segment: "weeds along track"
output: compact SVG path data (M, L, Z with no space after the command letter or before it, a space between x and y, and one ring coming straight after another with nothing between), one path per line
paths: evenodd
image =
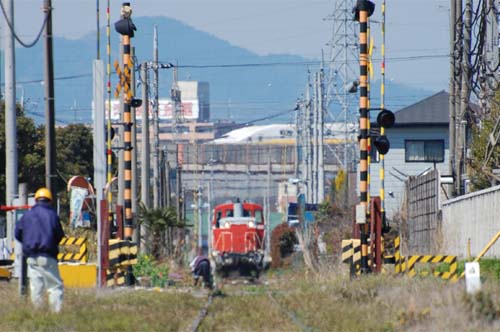
M291 322L295 325L302 331L307 332L311 332L316 331L311 327L307 326L299 320L295 313L289 310L284 306L277 301L272 292L268 290L266 293L271 302L280 308L281 311L285 313Z
M268 303L276 308L278 312L284 313L284 319L292 325L297 327L298 330L308 332L313 332L315 329L306 325L297 317L296 313L288 309L285 305L280 302L277 298L282 292L274 290L270 290L267 284L260 280L251 281L239 279L230 279L221 281L217 289L206 295L206 302L190 326L190 331L195 332L202 330L203 321L210 314L212 318L217 316L217 306L213 305L216 298L219 301L226 301L225 299L241 296L246 296L260 294L268 299ZM256 291L249 289L256 286L260 287L260 289L256 294Z
M201 324L201 323L208 313L208 309L211 304L212 304L213 300L213 295L214 294L210 293L207 298L207 301L204 306L200 311L198 315L191 325L190 331L195 332L197 332Z

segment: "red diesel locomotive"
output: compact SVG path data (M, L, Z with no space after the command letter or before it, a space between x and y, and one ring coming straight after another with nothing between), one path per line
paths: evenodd
M232 271L237 271L241 276L250 273L258 275L260 271L264 268L264 235L265 223L262 206L258 204L247 202L240 203L237 199L235 203L231 202L217 205L214 210L214 214L212 222L212 253L215 263L217 271L226 275Z

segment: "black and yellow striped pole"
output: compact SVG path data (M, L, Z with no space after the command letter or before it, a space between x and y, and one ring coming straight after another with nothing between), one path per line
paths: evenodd
M133 70L131 58L131 48L130 41L134 36L135 27L131 19L132 10L129 2L122 3L121 14L121 19L115 23L115 30L122 35L123 55L123 71L120 76L120 85L123 90L123 106L124 154L124 179L125 183L124 190L124 237L128 240L132 240L133 228L132 199L132 136L131 131L133 123L131 117L131 108L134 101L132 95L132 91L130 87L131 81L131 70Z
M111 226L113 220L112 201L112 191L110 187L113 175L112 166L112 157L113 155L111 143L112 139L112 135L111 118L112 114L111 93L111 46L110 23L110 0L108 0L107 3L106 15L107 23L106 29L107 39L107 79L107 120L106 133L107 147L106 151L107 159L107 183L109 187L107 195L108 213L108 222Z
M380 108L385 110L385 26L386 12L385 13L386 6L386 2L387 1L383 0L381 8L382 21L381 26L381 35L382 39L381 50L381 81L380 92L381 98ZM380 168L379 172L380 184L380 189L379 194L381 202L381 208L382 230L384 233L388 231L385 209L385 155L380 153ZM385 127L381 125L380 130L380 134L381 136L385 135Z
M372 64L372 58L373 42L371 36L371 31L369 22L367 22L367 40L368 44L367 73L367 78L366 82L367 90L367 106L368 110L367 115L367 173L367 201L368 203L366 213L368 222L371 222L371 210L370 206L371 202L371 187L371 162L372 164L371 155L372 157L371 151L373 147L371 136L370 134L371 130L371 126L370 111L371 103L370 98L371 90L371 78L373 69Z
M359 80L360 84L360 102L359 106L360 118L359 122L360 138L360 160L359 164L360 180L360 209L357 210L357 219L360 229L361 255L361 273L369 273L368 258L368 249L369 227L366 216L368 209L368 150L367 152L368 144L368 85L368 18L373 12L375 6L371 1L365 0L358 0L355 9L355 18L360 24L359 44L360 50L360 76ZM362 216L359 214L365 214Z

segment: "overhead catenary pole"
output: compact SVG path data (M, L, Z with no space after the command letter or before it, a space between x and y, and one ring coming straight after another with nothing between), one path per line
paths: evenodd
M159 164L159 96L159 92L158 57L158 36L157 27L155 24L154 28L153 45L153 133L154 137L153 154L153 208L160 208L160 188L159 171L160 173Z
M44 78L45 96L45 162L45 186L55 194L54 179L55 179L56 161L55 130L55 106L54 81L52 29L52 9L51 0L44 0L43 10L46 16L46 21L44 31L45 60L44 64L45 72Z
M368 4L367 0L359 0L358 4L360 32L359 35L360 55L359 59L360 63L360 75L359 79L360 93L359 109L360 115L359 123L360 137L359 143L360 145L360 160L359 164L360 176L360 203L366 214L368 210L368 194L367 190L368 176L368 164L367 160L368 156L367 150L368 146L368 92L367 88L368 82L368 38L367 34L368 22ZM360 224L361 262L361 273L369 273L368 260L368 247L369 225L366 219L365 222Z
M5 182L6 186L5 199L6 205L11 205L18 192L18 157L16 144L17 140L16 120L15 69L15 58L14 37L6 22L3 26L3 34L5 61L4 63L5 77L5 157ZM15 219L14 221L15 211L8 211L6 216L7 218L7 240L9 244L13 242L14 238ZM5 8L7 18L11 23L14 27L14 15L13 0L2 0ZM19 263L17 258L21 253L16 253L16 267ZM15 275L18 275L15 269Z

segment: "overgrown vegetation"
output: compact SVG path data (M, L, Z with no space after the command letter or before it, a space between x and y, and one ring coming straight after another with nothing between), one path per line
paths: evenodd
M158 287L162 288L166 285L168 278L168 267L164 264L160 264L154 261L153 261L152 257L146 254L139 254L137 263L133 267L133 271L134 277L140 282L138 283L145 286Z
M495 127L500 118L500 92L497 93L491 104L490 112L487 117L483 118L480 123L476 124L472 127L472 141L470 149L472 153L472 158L469 165L468 171L472 186L472 190L478 190L490 187L491 185L500 180L500 178L493 173L493 169L498 167L500 163L500 145L498 144L492 147L489 143L490 141L490 134L494 133Z
M497 280L488 279L483 283L482 291L473 295L466 295L464 282L452 283L434 277L420 278L410 278L403 275L368 275L350 280L346 265L340 265L316 274L297 267L270 271L265 277L266 284L256 285L249 284L227 285L223 288L224 296L215 297L200 327L200 331L293 331L300 330L325 331L500 331L500 287ZM207 299L191 292L183 285L170 287L165 292L107 289L102 291L66 289L64 309L58 316L45 310L35 311L27 301L18 298L16 283L0 284L0 331L104 331L173 331L188 330Z
M295 233L294 229L290 227L285 223L282 223L274 228L271 235L271 246L272 268L278 268L287 265L287 261L286 258L292 254L294 250L294 246L298 243Z
M185 220L181 220L176 213L175 208L171 207L152 208L148 208L141 202L139 205L138 224L145 229L146 233L145 242L145 251L153 256L157 261L168 257L174 259L179 258L183 252L185 228L192 226L187 224Z

